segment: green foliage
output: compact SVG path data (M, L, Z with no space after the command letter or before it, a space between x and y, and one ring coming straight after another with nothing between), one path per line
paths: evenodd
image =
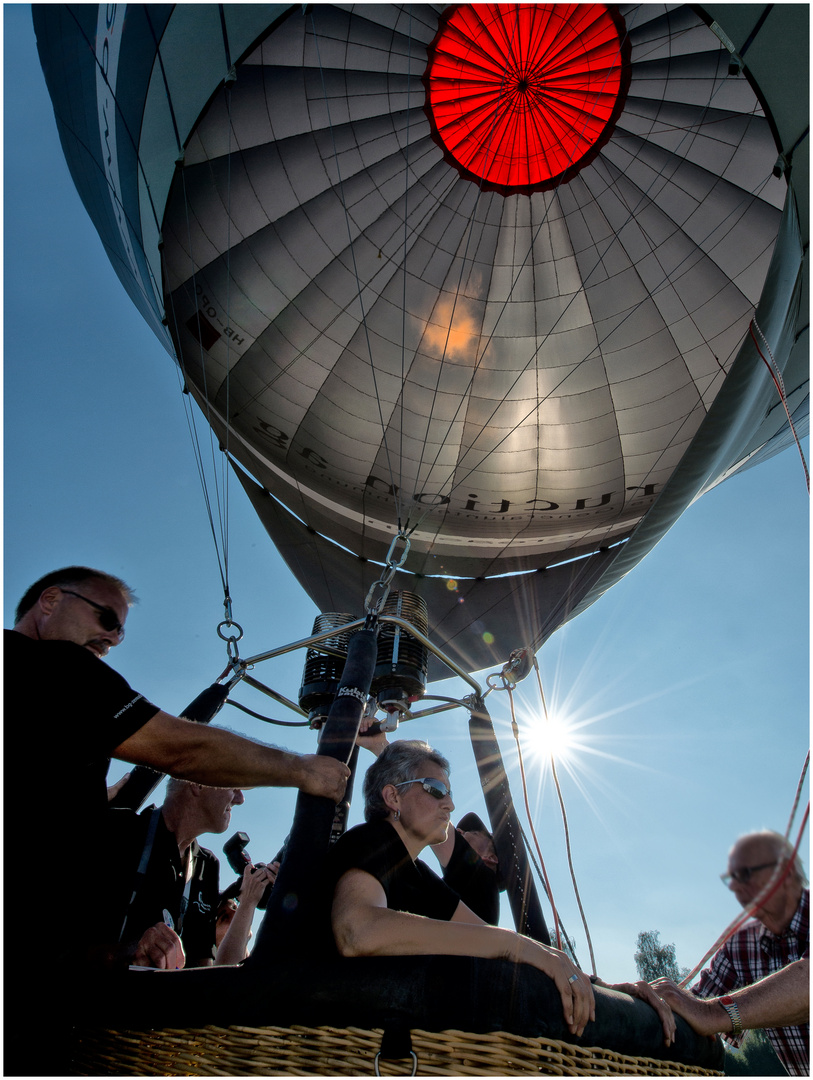
M638 934L638 948L634 957L639 976L643 980L650 981L659 977L667 977L679 983L688 973L688 969L678 967L674 944L661 945L658 931L645 931Z
M577 967L581 967L577 958L575 951L575 943L571 941L563 929L560 928L561 938L561 946L562 950L573 962ZM556 948L556 932L555 927L549 926L548 928L551 944Z
M787 1075L764 1031L757 1029L747 1031L740 1049L736 1050L726 1043L726 1052L723 1072L728 1076L783 1076Z

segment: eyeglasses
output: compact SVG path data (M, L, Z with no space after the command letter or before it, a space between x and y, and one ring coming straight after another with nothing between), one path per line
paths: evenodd
M416 783L420 783L425 791L437 800L447 797L451 798L452 794L451 788L447 786L437 779L429 777L412 780L400 783L392 786L398 787L405 786Z
M747 884L753 875L759 871L777 865L776 861L749 867L745 867L735 871L722 874L720 876L723 883L728 886L733 880L741 884Z
M109 607L101 605L74 591L59 587L62 592L80 599L91 606L97 611L99 623L104 630L110 632L116 632L121 640L125 634L124 626L119 622L118 617L114 610Z

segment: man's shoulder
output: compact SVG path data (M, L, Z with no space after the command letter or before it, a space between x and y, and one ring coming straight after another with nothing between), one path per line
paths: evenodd
M4 630L4 662L20 671L23 677L28 670L40 672L40 687L43 681L43 673L51 673L44 681L49 688L54 688L49 679L101 680L103 684L127 686L126 680L114 669L86 648L74 642L61 640L35 640L15 630Z
M194 859L219 865L219 860L213 851L200 845L197 840L192 840L192 847Z
M86 649L70 641L37 640L17 631L4 629L4 650L7 661L10 657L15 661L18 657L38 662L54 658L66 658L79 663L88 661L92 664L98 664L100 660Z

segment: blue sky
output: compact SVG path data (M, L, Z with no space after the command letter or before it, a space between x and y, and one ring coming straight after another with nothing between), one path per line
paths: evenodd
M724 484L691 507L658 547L622 582L542 648L539 658L550 711L570 717L579 746L557 764L568 816L575 869L601 976L614 980L633 978L637 932L657 928L684 967L694 966L739 908L719 880L731 842L742 832L765 826L785 830L809 742L808 495L795 449ZM5 5L5 626L23 589L47 570L73 563L96 565L124 577L141 597L128 622L126 641L109 660L135 687L168 711L178 711L222 672L228 657L215 629L223 616L221 579L174 364L131 304L109 264L68 176L36 53L28 6ZM245 657L308 636L316 611L275 552L237 483L229 487L229 573L234 616L246 632L240 650ZM558 802L543 760L531 748L542 725L535 690L528 678L516 696L531 806L556 901L584 967L590 961L568 873ZM402 725L402 736L428 739L450 758L458 815L472 808L485 816L467 733L466 714L460 711ZM291 791L253 791L231 824L249 833L254 858L272 858L287 833L296 795ZM227 707L217 721L257 739L308 752L315 748L311 732L271 727ZM256 676L295 700L305 657L298 654L257 668ZM521 814L523 802L504 693L488 698ZM80 850L81 836L56 824L50 843L69 855ZM239 701L283 719L294 717L250 691L240 690ZM196 420L208 456L205 422ZM218 855L225 837L209 839ZM351 821L362 818L357 800Z

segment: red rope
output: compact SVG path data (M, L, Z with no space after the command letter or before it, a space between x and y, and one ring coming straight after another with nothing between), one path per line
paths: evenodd
M785 410L789 425L799 452L805 475L808 494L810 493L810 476L800 443L788 406L784 387L782 383L781 374L775 366L775 361L773 366L764 355L754 333L755 324L764 340L764 336L753 318L749 326L749 333L761 358L765 364L771 376Z
M743 925L746 921L752 917L756 909L773 896L784 881L793 866L809 815L809 802L804 815L793 851L787 860L781 864L780 870L761 893L754 900L751 905L735 918L700 961L679 984L682 988L687 986L694 978L709 958L713 956Z

